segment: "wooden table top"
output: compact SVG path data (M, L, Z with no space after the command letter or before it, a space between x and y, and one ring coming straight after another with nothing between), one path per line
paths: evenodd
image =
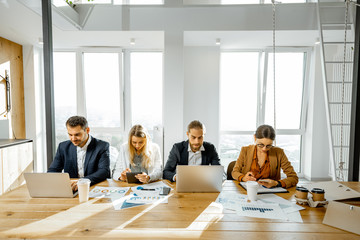
M216 200L218 193L178 193L172 191L167 204L151 204L115 211L109 198L91 199L87 202L80 204L77 198L31 198L25 185L12 191L0 196L0 239L7 238L16 238L29 239L33 238L50 239L74 239L78 238L89 239L199 239L277 239L315 239L319 240L360 239L359 235L354 234L322 224L325 208L312 208L308 207L300 212L304 223L288 222L284 220L272 219L264 219L239 216L233 211L210 206L212 202ZM244 190L234 181L225 181L223 191L247 194ZM95 186L133 186L135 185L107 180ZM282 193L277 195L295 202L294 197L295 188L290 188L288 193ZM360 183L343 183L355 190L360 192Z

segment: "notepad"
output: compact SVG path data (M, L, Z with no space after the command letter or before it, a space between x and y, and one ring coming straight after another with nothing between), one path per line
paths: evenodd
M271 193L286 193L289 192L285 189L281 187L270 188L266 188L259 184L259 187L257 192L258 194ZM246 182L241 182L239 183L245 190L246 188Z

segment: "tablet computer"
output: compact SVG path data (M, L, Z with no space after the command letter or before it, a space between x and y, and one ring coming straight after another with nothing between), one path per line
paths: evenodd
M135 176L135 175L143 173L141 172L127 172L126 174L127 178L127 182L130 183L141 183Z

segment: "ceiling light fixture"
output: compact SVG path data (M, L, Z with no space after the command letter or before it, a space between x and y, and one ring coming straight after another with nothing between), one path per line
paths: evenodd
M318 38L317 37L315 43L316 45L320 44L320 39Z
M135 38L131 38L130 40L130 44L133 45L135 45Z
M221 42L220 38L217 38L215 43L216 45L220 45L221 43Z
M44 44L43 40L44 39L40 37L38 40L38 44L43 45Z

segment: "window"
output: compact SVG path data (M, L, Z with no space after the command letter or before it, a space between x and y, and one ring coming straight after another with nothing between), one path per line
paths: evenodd
M54 65L53 63L54 75L54 95L55 117L56 144L68 139L68 135L66 129L65 123L68 118L76 114L77 99L76 70L76 52L54 52L53 57Z
M221 58L221 79L220 83L221 93L220 113L221 117L221 125L220 129L226 131L236 130L239 131L249 129L254 129L256 126L257 98L256 91L257 93L258 64L259 54L256 52L243 53L235 52L231 52L227 53L222 53ZM242 111L233 111L235 106L241 106ZM243 115L243 112L246 112L246 119Z
M85 88L86 108L87 118L90 126L95 127L121 127L120 118L120 104L119 61L119 57L117 53L84 53L84 77L85 81L84 84Z
M162 124L162 52L133 52L125 65L130 66L126 75L131 75L131 80L123 81L123 52L89 52L80 50L69 52L54 52L54 80L55 112L56 144L68 139L65 123L70 116L77 115L85 116L89 122L90 134L95 137L110 142L110 155L116 158L120 146L127 138L126 126L135 123L142 124L151 130L156 126ZM124 95L130 96L128 101L124 101Z
M162 124L162 53L158 52L132 52L130 55L131 66L130 70L131 92L131 109L132 125L137 124L141 124L150 131L155 127Z
M221 111L220 118L220 156L223 165L227 166L229 162L236 160L239 154L241 147L253 144L254 140L253 135L258 125L267 124L274 126L274 87L273 64L273 54L266 51L255 51L253 52L225 52L221 53L220 100ZM302 137L305 128L303 112L304 104L304 81L306 74L306 62L307 50L292 50L275 53L276 68L275 85L276 102L275 106L276 120L276 146L283 148L289 160L291 161L295 171L300 172L301 168L301 155Z

